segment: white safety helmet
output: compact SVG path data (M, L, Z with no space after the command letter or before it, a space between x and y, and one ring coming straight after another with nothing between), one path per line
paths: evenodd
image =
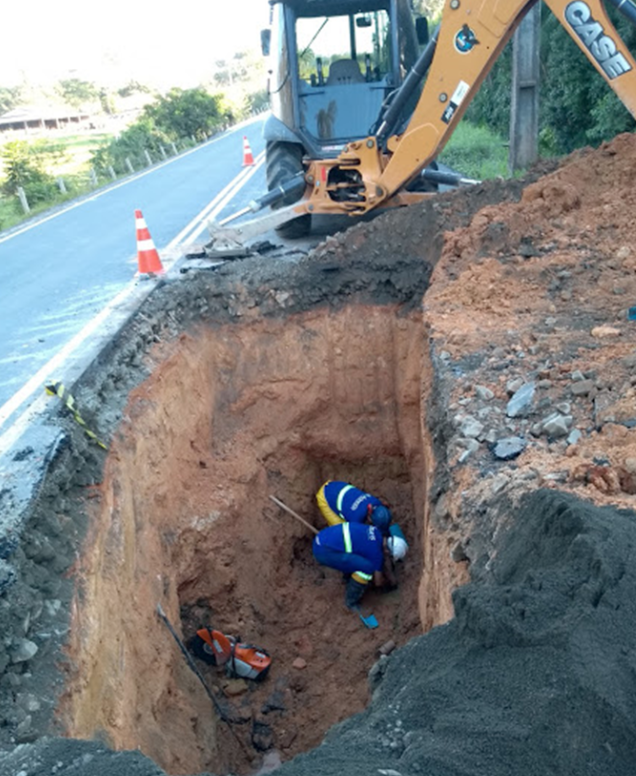
M408 549L408 544L401 536L390 536L387 541L387 545L394 561L400 560L404 558Z

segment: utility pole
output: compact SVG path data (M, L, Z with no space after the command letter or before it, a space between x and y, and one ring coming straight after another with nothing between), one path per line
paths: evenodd
M540 58L539 54L540 34L541 2L537 2L528 12L515 32L513 40L512 90L509 158L509 170L511 174L517 170L527 168L538 159L539 93L540 69Z

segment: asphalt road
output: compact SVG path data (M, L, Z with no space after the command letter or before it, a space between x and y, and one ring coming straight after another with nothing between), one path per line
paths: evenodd
M137 263L134 210L141 210L160 255L193 220L243 169L243 135L248 137L254 158L264 150L262 119L229 131L196 149L111 186L48 216L43 216L5 235L0 234L0 408L101 310L134 279ZM219 218L239 209L265 190L264 170L261 166L230 202L219 212Z

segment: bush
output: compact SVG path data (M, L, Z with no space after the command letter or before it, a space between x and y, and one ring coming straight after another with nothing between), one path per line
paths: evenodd
M160 155L160 146L165 146L169 141L167 137L156 129L152 121L147 118L142 118L123 131L118 138L111 141L106 145L92 152L91 157L91 163L98 175L108 176L108 167L112 166L115 170L122 173L127 172L126 160L128 157L135 168L148 165L144 153L145 149L157 159Z
M5 179L2 185L2 191L9 195L15 195L19 187L23 188L30 205L34 205L48 200L56 195L57 189L54 178L43 170L45 154L40 146L39 154L37 147L31 146L25 141L12 141L4 145L0 154L2 158L5 172Z
M588 144L598 144L624 131L633 131L636 127L635 121L605 81L597 72L560 23L547 7L543 6L541 28L540 143L541 152L564 154ZM512 49L512 41L505 48L466 113L467 119L479 124L484 124L505 136L509 134ZM627 47L632 51L636 46L636 29L613 8L606 5L607 11Z

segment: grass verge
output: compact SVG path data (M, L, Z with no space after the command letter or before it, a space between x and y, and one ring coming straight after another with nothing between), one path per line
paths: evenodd
M444 149L438 160L465 176L482 180L490 179L498 177L508 178L508 148L504 139L486 127L473 125L466 121L462 121L457 127Z

